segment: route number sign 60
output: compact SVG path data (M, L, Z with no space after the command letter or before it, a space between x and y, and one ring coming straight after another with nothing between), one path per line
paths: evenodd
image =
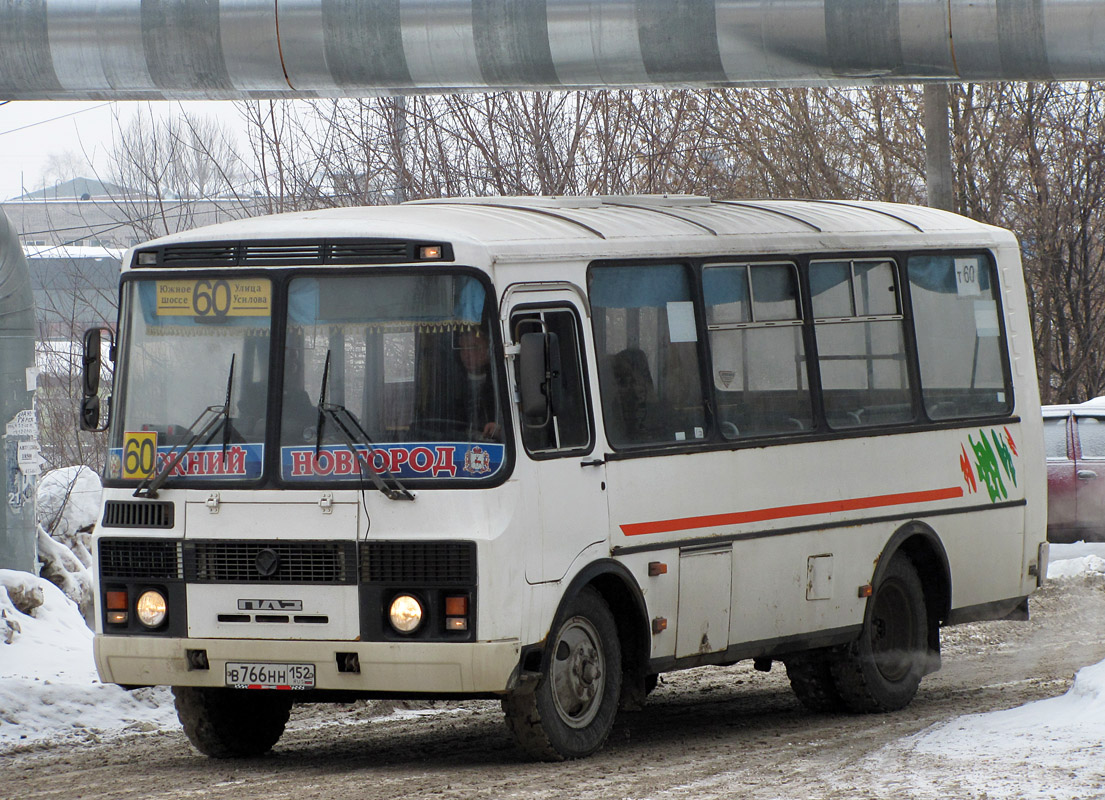
M122 460L122 478L127 479L141 479L146 478L154 474L156 468L157 442L157 431L135 431L125 433L124 438Z

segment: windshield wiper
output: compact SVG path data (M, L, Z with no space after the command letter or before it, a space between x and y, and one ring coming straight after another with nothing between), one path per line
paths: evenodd
M205 408L187 430L193 430L203 422L202 426L181 449L173 451L173 457L164 464L161 469L141 482L136 489L133 496L154 499L158 496L158 490L162 487L178 464L196 444L214 433L220 423L224 424L222 459L225 468L227 450L230 436L230 408L235 361L236 356L232 355L227 382L226 395L223 406L215 405Z
M415 497L386 466L387 460L383 469L384 475L394 487L388 485L383 476L372 466L376 450L370 437L353 413L341 404L329 403L326 398L331 352L327 350L319 396L315 455L317 459L321 449L325 422L328 417L333 421L341 434L345 444L360 465L363 460L358 451L357 443L359 434L359 442L366 448L368 456L368 471L377 489L389 499L394 500L403 499L413 501Z

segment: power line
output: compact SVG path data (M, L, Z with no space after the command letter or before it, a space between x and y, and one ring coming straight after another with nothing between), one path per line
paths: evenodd
M95 106L77 110L48 119L39 121L8 130L4 131L0 131L0 136L17 132L83 113L96 110L111 105L110 101ZM13 102L11 100L0 102L0 106Z

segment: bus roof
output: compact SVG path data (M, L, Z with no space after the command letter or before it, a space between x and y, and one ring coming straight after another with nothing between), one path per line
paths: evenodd
M691 195L637 195L589 197L494 197L424 200L389 206L347 207L242 219L168 236L140 247L204 241L299 239L374 238L438 240L510 252L528 244L542 244L541 253L554 243L568 252L612 253L639 249L643 244L663 241L687 255L739 248L752 250L777 249L780 244L766 245L775 237L784 237L790 249L820 249L858 245L859 239L878 247L877 240L914 240L910 246L931 242L933 235L953 246L969 241L975 246L1013 241L1007 231L932 208L889 203L827 200L717 200Z

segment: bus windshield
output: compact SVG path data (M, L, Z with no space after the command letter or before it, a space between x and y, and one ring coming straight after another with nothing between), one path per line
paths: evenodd
M257 480L262 470L266 424L272 297L272 282L259 276L228 279L142 279L124 283L125 333L116 396L118 400L106 473L106 478L147 479L171 457L174 449L183 449L200 427L196 423L207 408L226 405L229 396L228 420L214 428L204 440L196 442L173 471L172 478Z
M289 284L280 442L280 479L292 483L365 479L370 468L406 481L425 479L481 480L496 476L503 464L505 451L498 374L493 367L490 330L490 308L483 285L473 276L435 273L426 274L296 276ZM320 402L330 410L338 409L357 423L346 430L327 414L320 413Z

